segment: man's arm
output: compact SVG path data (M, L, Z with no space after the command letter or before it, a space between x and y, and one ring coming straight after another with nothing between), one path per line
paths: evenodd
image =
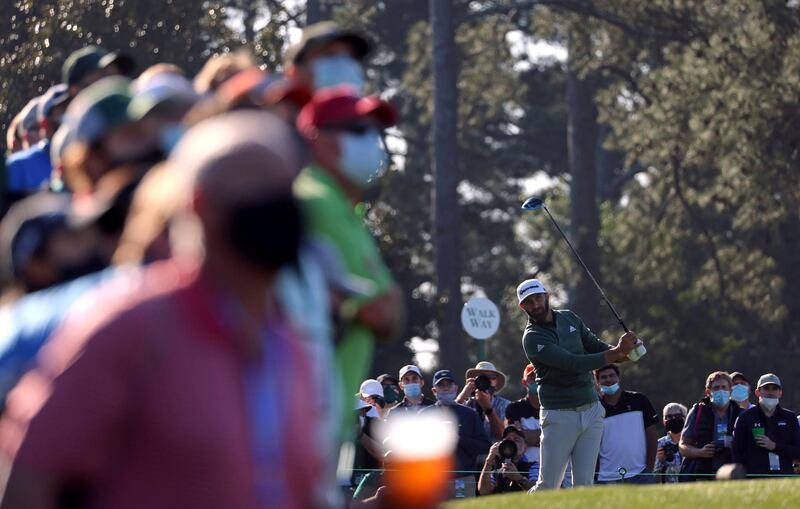
M740 417L736 420L734 427L733 436L731 447L732 457L733 463L746 464L746 454L748 434L750 431L743 421L745 420Z
M503 422L493 407L492 402L493 396L487 392L478 390L475 394L476 401L481 407L490 425L492 438L495 439L501 439L504 428Z
M585 324L579 317L573 313L571 314L580 321L580 332L584 350L591 353L600 353L610 349L612 346L599 339Z
M479 478L478 491L481 496L490 495L496 490L496 483L492 473L494 468L495 462L498 457L499 442L492 445L485 461Z
M798 426L797 420L794 416L787 420L791 421L789 425L794 427L793 440L788 443L776 443L774 452L780 456L785 456L793 459L800 459L800 426Z
M655 425L651 425L645 428L646 444L646 469L651 471L654 469L655 459L658 441L658 433Z
M555 344L543 334L530 330L525 333L523 340L523 344L525 352L530 361L536 364L543 364L576 373L584 373L621 360L633 349L635 336L629 333L620 338L620 343L609 349L601 352L586 354L574 354Z

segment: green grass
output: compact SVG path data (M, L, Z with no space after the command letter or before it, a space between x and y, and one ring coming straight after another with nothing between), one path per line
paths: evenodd
M800 508L800 479L770 479L772 480L723 481L647 486L608 486L552 491L533 494L521 493L474 498L468 500L447 502L441 509L528 509L532 508L553 509L704 509L796 509Z

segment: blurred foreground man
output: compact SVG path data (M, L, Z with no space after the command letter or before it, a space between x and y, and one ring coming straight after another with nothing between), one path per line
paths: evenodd
M66 503L83 507L303 508L320 506L309 480L316 477L321 465L313 443L318 404L313 394L294 399L292 389L304 385L311 364L300 341L288 326L270 291L277 271L295 260L302 235L300 213L291 192L291 183L299 167L298 147L286 125L269 113L237 112L206 121L187 133L168 162L177 191L171 198L184 205L181 221L187 230L173 259L145 268L127 292L119 292L82 316L69 320L42 353L38 368L27 375L9 397L9 411L0 428L3 450L8 456L17 451L2 507L58 507ZM302 455L291 444L304 444Z
M574 486L592 485L603 431L604 409L598 399L592 371L605 365L623 361L636 345L636 334L630 331L621 337L614 348L599 339L586 326L579 317L569 310L552 310L549 305L549 294L540 281L530 278L517 287L519 306L529 317L523 337L523 346L529 361L534 365L537 376L538 394L541 404L541 434L540 449L541 463L538 481L532 490L560 488L568 463L571 458Z

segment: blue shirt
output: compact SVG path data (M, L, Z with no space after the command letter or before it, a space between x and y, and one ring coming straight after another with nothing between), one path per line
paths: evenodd
M24 193L31 192L41 189L43 185L49 182L52 170L49 141L44 141L25 150L13 154L7 158L6 165L7 182L6 191L13 193Z

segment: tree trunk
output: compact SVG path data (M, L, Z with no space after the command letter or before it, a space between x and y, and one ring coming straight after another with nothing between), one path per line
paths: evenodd
M596 140L598 135L597 110L594 100L596 85L594 76L579 77L572 64L578 55L576 51L585 51L588 46L588 38L586 33L577 33L570 38L566 91L568 112L568 158L571 177L570 194L571 240L576 249L595 277L600 281L600 252L598 244L598 236L600 227L597 188ZM580 274L570 292L570 306L584 321L589 327L600 328L599 311L600 294L576 261L575 268ZM565 256L569 256L565 249Z
M457 189L458 181L457 139L458 101L457 79L458 71L452 4L451 0L436 0L430 2L430 21L432 33L432 70L434 85L434 111L432 127L434 184L432 197L433 207L433 237L435 256L435 279L437 292L438 338L440 349L440 364L458 373L463 372L468 366L465 344L466 336L460 325L462 259L461 261L460 211Z

